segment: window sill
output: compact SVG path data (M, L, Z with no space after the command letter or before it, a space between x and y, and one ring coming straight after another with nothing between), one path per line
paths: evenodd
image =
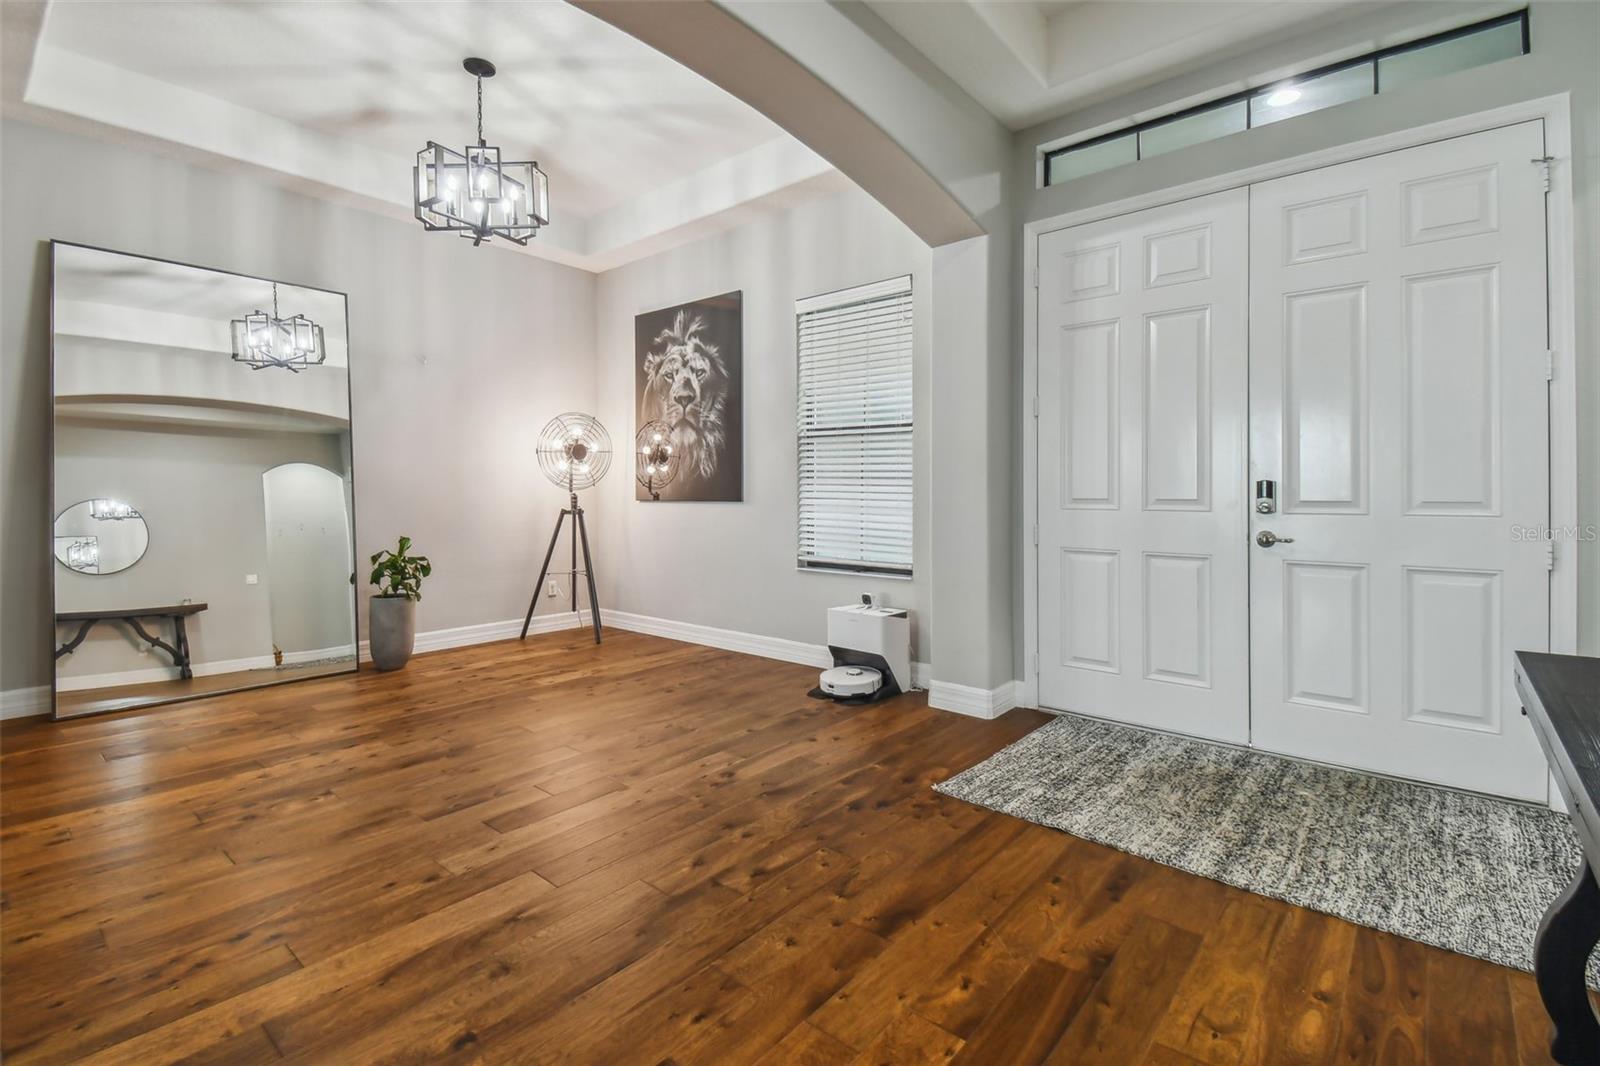
M892 573L865 569L861 570L831 567L811 567L796 565L796 572L849 577L860 579L864 578L906 582L913 581L915 576L913 572L898 572Z

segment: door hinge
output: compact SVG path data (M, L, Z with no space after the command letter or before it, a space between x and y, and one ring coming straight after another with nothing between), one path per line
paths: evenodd
M1556 549L1554 541L1546 541L1547 566L1547 570L1553 572L1555 568L1556 554Z
M1039 287L1039 268L1036 263L1032 268L1032 275L1031 282L1032 286L1036 291Z
M1551 190L1551 165L1556 158L1552 156L1536 157L1530 161L1540 167L1543 191L1548 194Z
M1556 354L1554 350L1547 349L1544 354L1545 356L1546 381L1553 381L1555 372Z
M1032 401L1032 410L1034 418L1038 418L1040 411L1039 397L1035 395Z
M1032 656L1032 671L1036 676L1040 671L1040 656L1035 652Z
M1035 546L1039 545L1039 527L1038 523L1034 523L1032 530L1032 539Z

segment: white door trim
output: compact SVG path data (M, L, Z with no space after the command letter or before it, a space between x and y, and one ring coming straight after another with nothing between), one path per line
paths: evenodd
M1119 215L1428 143L1536 119L1544 120L1546 154L1551 157L1549 194L1546 199L1550 347L1555 354L1550 393L1550 500L1552 529L1576 528L1578 521L1575 252L1570 97L1564 92L1329 148L1026 223L1023 228L1024 346L1023 412L1025 419L1023 519L1015 535L1024 564L1024 676L1019 704L1038 707L1039 620L1037 528L1038 517L1038 243L1043 234ZM1558 542L1551 586L1550 651L1571 654L1577 651L1578 577L1575 541Z

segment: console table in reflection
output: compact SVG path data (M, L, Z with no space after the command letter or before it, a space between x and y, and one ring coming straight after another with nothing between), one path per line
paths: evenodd
M84 640L92 627L97 623L119 621L126 622L140 638L153 647L162 649L172 657L182 679L192 678L189 642L186 629L186 618L208 609L206 603L187 603L175 605L139 608L75 611L56 613L55 618L57 625L80 623L76 635L69 641L59 646L54 653L56 659L75 650ZM174 630L174 643L170 644L151 634L140 623L142 619L171 619Z

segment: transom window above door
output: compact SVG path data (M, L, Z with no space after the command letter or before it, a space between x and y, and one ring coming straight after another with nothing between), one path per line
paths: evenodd
M1042 185L1049 186L1368 96L1394 91L1414 83L1531 52L1528 11L1524 10L1357 56L1237 93L1069 143L1043 148Z

